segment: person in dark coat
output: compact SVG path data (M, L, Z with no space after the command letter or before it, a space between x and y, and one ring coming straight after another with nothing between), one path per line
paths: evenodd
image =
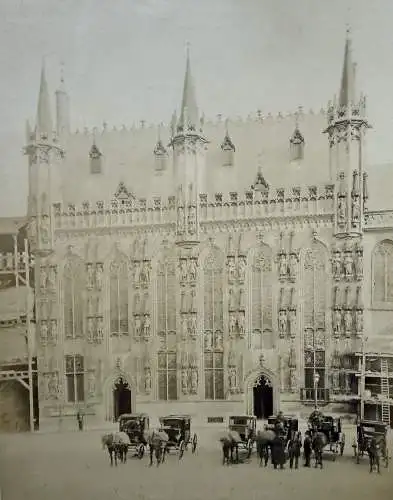
M271 453L272 457L272 462L275 470L280 465L280 469L284 469L285 459L285 453L283 440L279 437L277 436L273 439L271 447L272 449Z
M304 457L305 461L304 466L306 467L310 467L310 463L312 450L312 443L310 431L306 431L303 445Z
M298 432L292 436L288 443L288 449L289 461L290 469L292 469L294 464L295 465L295 469L298 469L298 465L301 449L302 443L301 438L301 434L302 433Z
M81 412L79 410L77 413L77 419L79 431L82 431L83 429L83 416Z

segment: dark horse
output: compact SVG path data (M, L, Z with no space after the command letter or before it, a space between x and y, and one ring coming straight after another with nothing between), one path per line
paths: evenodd
M368 442L367 447L367 451L369 458L369 464L370 468L369 472L372 473L374 468L376 465L377 473L380 474L380 467L379 448L378 444L374 436Z
M269 455L269 449L272 455L272 449L274 440L276 436L275 432L272 430L266 429L263 431L258 431L256 437L257 454L258 454L260 461L260 466L264 465L266 467L268 463Z
M327 438L325 434L321 432L317 431L313 431L312 434L312 449L314 453L315 463L315 468L317 468L319 464L321 470L323 467L323 450L327 443Z
M115 467L117 464L118 457L122 463L126 463L127 459L127 453L128 449L129 439L127 435L123 436L124 433L117 432L115 433L109 433L102 436L101 440L103 449L107 448L110 458L111 467L115 461Z

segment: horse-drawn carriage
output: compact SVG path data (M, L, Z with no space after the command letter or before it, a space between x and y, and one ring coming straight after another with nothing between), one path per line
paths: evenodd
M192 453L195 453L197 445L197 435L194 433L191 440L191 417L188 415L168 415L159 419L160 423L160 431L164 431L168 435L168 440L165 447L165 453L170 451L172 448L179 452L179 459L181 459L188 445L191 443L191 447Z
M344 451L345 443L345 435L342 430L341 419L332 416L324 415L318 410L314 410L311 414L309 418L308 424L312 434L320 433L323 447L329 446L329 451L333 453L333 460L335 460L338 453L342 456Z
M149 430L149 415L142 413L135 413L133 414L124 414L119 417L119 431L124 432L128 435L130 440L129 449L132 448L135 450L135 455L142 459L144 455L147 443L147 439L146 437Z
M388 467L389 459L387 440L387 435L388 427L385 423L378 421L361 420L357 426L357 439L355 453L357 463L361 462L359 457L363 457L365 452L367 452L372 441L374 441L378 452L384 461L385 467Z
M243 415L239 416L229 416L229 424L228 428L229 432L236 432L240 437L240 442L238 443L238 447L240 445L247 450L247 456L250 457L251 455L256 436L256 417L248 415Z
M279 437L283 439L286 445L295 433L299 431L299 424L298 419L292 416L278 415L269 416L266 428L275 432Z

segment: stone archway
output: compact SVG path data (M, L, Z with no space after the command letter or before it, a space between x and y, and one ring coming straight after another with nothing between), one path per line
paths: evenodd
M266 419L273 414L277 413L279 409L279 388L277 378L270 370L260 368L249 373L245 380L246 410L247 414L256 416L260 419Z
M135 412L135 400L136 392L131 378L128 374L121 371L117 371L108 377L104 385L104 396L105 420L110 421L115 421L121 413L128 413Z

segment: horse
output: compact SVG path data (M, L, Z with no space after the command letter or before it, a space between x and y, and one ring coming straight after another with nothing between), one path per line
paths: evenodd
M319 464L321 470L323 467L323 450L327 443L327 438L325 434L321 432L317 431L313 431L315 432L312 432L312 449L314 452L315 464L315 468L317 468Z
M235 450L236 456L235 462L239 463L239 443L241 442L241 438L237 431L227 431L222 434L219 440L222 444L223 458L223 465L231 463L234 463L234 459L233 455Z
M380 474L380 461L379 456L380 452L380 448L375 437L372 437L372 438L368 440L367 447L366 449L369 457L369 465L370 467L369 472L372 473L375 465L377 469L377 473Z
M169 438L167 434L163 431L153 429L145 434L147 442L149 446L150 458L150 466L154 465L153 464L153 455L155 455L157 467L164 462L166 451L166 443L168 442Z
M256 435L256 439L257 453L259 457L260 461L260 467L264 463L265 468L267 466L269 457L269 447L272 451L272 444L276 436L275 432L272 430L265 430L263 431L259 430Z
M119 432L114 432L105 434L101 437L102 448L104 449L107 448L110 458L110 463L113 467L113 461L115 462L115 466L117 466L117 459L119 458L123 464L126 462L127 453L129 442L129 438L125 433Z

